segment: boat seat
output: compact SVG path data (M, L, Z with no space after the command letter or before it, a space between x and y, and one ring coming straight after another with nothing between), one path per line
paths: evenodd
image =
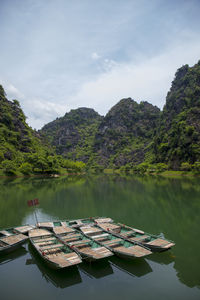
M137 242L138 241L139 242L140 241L144 241L151 240L151 238L149 236L145 235L142 236L130 238L130 240Z
M121 239L114 239L112 240L107 241L106 240L105 245L108 246L116 244L118 245L122 242L124 241Z
M4 236L9 236L14 235L6 230L2 230L1 232L0 230L0 234L2 234Z
M99 238L103 238L109 236L108 232L107 234L106 232L105 234L103 234L92 236L93 239Z
M63 244L55 244L53 245L49 245L48 247L48 245L45 247L40 247L41 250L46 250L59 248L63 246Z
M84 240L79 241L75 242L77 241L69 243L70 245L77 246L82 244L86 244L87 243L88 244L92 241L88 239L86 239Z

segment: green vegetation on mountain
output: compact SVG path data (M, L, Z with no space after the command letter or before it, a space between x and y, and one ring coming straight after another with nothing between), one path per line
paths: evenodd
M121 172L155 173L167 172L172 169L178 172L187 172L200 173L200 61L192 67L185 65L176 72L171 88L166 97L166 103L162 112L158 108L145 101L138 103L130 98L120 100L103 118L91 108L81 108L73 110L63 116L45 125L39 132L35 132L26 124L25 117L17 100L8 101L1 85L0 90L0 169L9 174L20 172L24 174L35 173L56 173L63 169L81 171L86 165L86 169L101 170L105 169L110 170L117 169Z
M192 67L186 65L177 70L175 77L170 90L167 95L166 102L161 117L158 129L154 139L153 150L156 162L163 162L169 165L170 168L175 169L181 168L184 170L191 170L192 166L197 170L200 166L200 61Z
M65 159L61 156L55 155L55 151L42 142L38 133L33 130L27 125L25 116L18 101L16 100L11 101L7 100L5 92L2 86L0 84L0 173L8 175L30 174L37 173L35 174L48 173L52 174L54 173L58 173L62 170L63 172L67 170L72 172L81 170L84 168L85 164L81 162L75 162Z
M102 119L100 115L92 109L86 108L80 108L75 110L71 110L68 114L67 112L64 117L58 118L55 121L51 122L44 126L40 132L42 136L47 138L50 143L56 148L56 153L68 159L76 160L80 160L86 162L90 160L93 153L93 147L95 135L97 133L98 127Z
M96 162L104 166L117 167L128 164L137 165L147 159L148 161L149 149L159 118L160 113L160 109L146 102L142 102L139 104L130 98L119 101L111 110L110 110L101 123L98 129L98 131L95 137L94 151L96 154Z

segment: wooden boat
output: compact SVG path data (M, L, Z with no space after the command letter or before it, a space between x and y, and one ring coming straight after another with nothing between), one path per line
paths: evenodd
M78 219L74 220L58 221L40 222L37 223L37 227L46 229L51 230L56 226L69 226L73 228L78 228L82 226L90 225L99 224L106 222L112 222L114 221L110 218L104 217L90 217L88 218Z
M113 254L110 250L104 247L100 244L89 238L82 233L73 228L72 228L68 226L58 226L53 228L54 233L59 237L59 239L74 250L74 251L82 256L82 258L88 261L94 261L112 256Z
M77 267L73 267L67 270L67 273L65 267L64 269L56 270L49 268L47 264L45 264L42 258L38 255L37 251L33 248L31 244L28 245L28 250L31 257L30 259L30 257L26 259L26 264L27 266L32 265L37 265L37 266L41 273L42 278L45 278L47 282L51 282L56 288L61 288L61 289L65 288L81 283L82 281L79 271ZM79 265L79 266L83 264L84 263L80 264Z
M28 237L23 234L19 233L13 228L8 228L10 229L5 229L0 231L0 254L5 254L13 251L19 248L20 247L27 241Z
M90 217L88 218L78 219L74 220L70 220L66 221L66 225L74 228L80 228L82 226L92 225L100 223L108 222L110 223L114 221L110 218L106 217Z
M30 231L29 232L29 236L31 244L32 244L37 251L40 256L44 259L48 266L54 269L59 269L69 267L81 263L82 261L79 255L76 253L69 247L65 245L52 233L47 230L43 229L34 229Z
M28 232L33 229L35 229L35 226L33 225L27 225L29 224L25 225L14 227L14 230L19 233L23 234L28 235Z
M131 242L135 242L139 245L143 245L148 248L152 251L157 252L165 251L169 249L173 246L175 245L175 243L169 240L167 240L158 236L150 234L145 232L128 226L120 223L115 224L115 223L110 224L110 223L103 223L97 225L104 230L117 234L117 236L121 237Z
M151 251L143 246L137 245L136 243L127 241L122 238L119 238L112 234L107 232L96 226L84 226L86 227L81 227L80 229L86 236L90 237L95 241L99 243L103 246L107 248L111 251L116 255L120 257L125 258L131 259L136 258L143 257L148 255L151 254Z
M41 229L45 229L52 230L54 226L54 225L53 221L50 221L46 222L39 222L35 225Z

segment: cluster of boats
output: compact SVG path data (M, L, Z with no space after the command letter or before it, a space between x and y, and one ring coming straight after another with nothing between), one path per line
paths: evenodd
M154 252L166 251L176 244L173 242L165 239L128 226L120 223L115 223L111 218L97 217L67 221L38 222L36 226L28 225L20 226L0 231L0 254L10 252L18 248L29 239L31 243L37 252L48 265L50 267L54 269L60 269L79 264L84 260L91 262L109 257L113 255L130 259L144 257Z

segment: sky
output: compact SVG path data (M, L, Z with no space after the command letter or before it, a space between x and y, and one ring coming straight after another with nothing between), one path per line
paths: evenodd
M3 86L9 100L18 99L26 116L28 124L34 128L39 129L45 124L78 107L87 107L95 109L100 115L105 115L120 99L130 97L139 103L141 101L147 101L162 109L176 71L181 66L187 64L191 66L200 61L200 0L76 0L0 0L0 82Z

